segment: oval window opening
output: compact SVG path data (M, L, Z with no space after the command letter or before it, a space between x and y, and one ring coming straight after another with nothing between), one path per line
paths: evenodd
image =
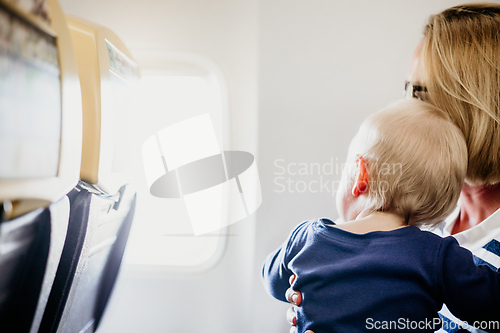
M131 182L138 195L136 211L125 258L125 264L132 265L176 266L199 266L213 261L225 241L226 231L222 230L198 236L194 235L186 208L182 198L160 198L151 194L145 175L142 152L142 144L151 136L167 127L187 119L208 113L216 133L219 147L223 147L223 128L222 95L219 83L214 75L167 75L159 73L162 75L145 75L140 79L137 89L135 111L130 118L132 131L131 136L133 158L131 160L133 172Z

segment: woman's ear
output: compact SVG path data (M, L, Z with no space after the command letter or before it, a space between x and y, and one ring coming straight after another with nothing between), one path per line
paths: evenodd
M368 189L368 174L366 168L366 163L363 157L359 156L358 155L356 162L356 176L354 180L352 191L352 195L356 197L361 195L367 191Z

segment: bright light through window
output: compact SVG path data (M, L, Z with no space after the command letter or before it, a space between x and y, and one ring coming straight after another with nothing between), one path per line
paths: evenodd
M186 119L205 113L209 113L218 136L219 147L223 146L222 131L221 91L218 84L199 76L145 76L139 81L138 94L134 107L135 111L131 118L131 126L134 130L131 134L133 160L131 162L133 167L132 184L138 195L136 211L133 228L130 237L125 260L127 264L163 265L182 266L194 266L202 264L213 258L216 252L222 237L216 233L194 237L187 212L182 198L166 199L156 197L150 194L144 173L141 147L145 140L153 134L166 127Z

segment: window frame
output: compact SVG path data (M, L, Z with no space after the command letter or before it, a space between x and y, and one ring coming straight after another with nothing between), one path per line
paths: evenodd
M197 76L201 77L210 83L215 83L219 85L221 100L222 137L221 150L225 150L231 146L230 133L229 127L230 123L229 102L227 85L227 81L219 67L212 61L206 57L197 54L177 53L139 49L131 49L134 59L139 65L140 76ZM174 276L179 276L187 274L195 275L204 273L212 269L220 263L227 249L228 235L229 226L218 231L220 234L214 254L207 260L200 264L185 266L161 264L149 264L127 263L125 259L121 269L126 271L128 276L142 276L145 274L149 276L165 277L165 275Z

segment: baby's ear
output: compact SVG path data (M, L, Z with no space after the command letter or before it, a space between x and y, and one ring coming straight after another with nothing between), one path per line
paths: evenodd
M362 156L358 156L356 162L356 174L353 185L352 191L352 195L356 197L361 195L367 191L368 189L368 175L366 167L366 162Z

